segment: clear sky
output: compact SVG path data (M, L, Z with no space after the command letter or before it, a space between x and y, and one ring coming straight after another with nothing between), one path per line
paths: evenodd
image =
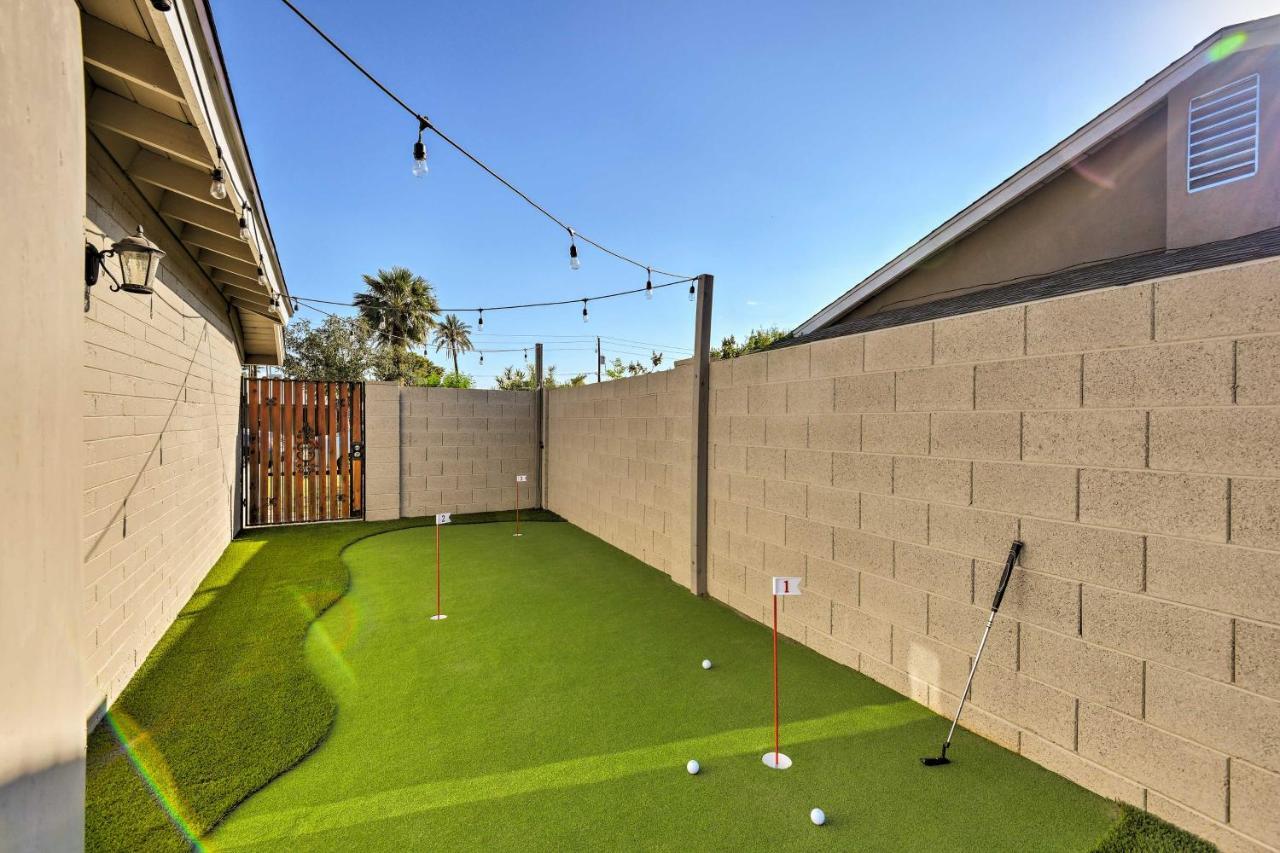
M754 0L651 0L647 2L368 0L295 0L299 6L418 110L574 227L590 237L665 270L716 275L713 338L767 324L790 329L910 244L1119 99L1219 27L1279 11L1277 0L1126 0L1122 2L758 2ZM293 294L349 301L363 273L402 264L432 281L445 308L578 297L644 285L644 273L583 245L581 271L569 270L566 234L430 135L430 174L419 180L409 174L417 125L348 66L276 0L212 0L243 123L290 290ZM593 335L658 343L670 359L691 346L693 314L686 287L672 287L647 302L640 295L592 304L587 326L577 306L488 314L476 343L490 353L468 355L463 368L487 388L502 365L521 363L523 353L492 353L542 339L561 374L594 370ZM606 343L605 354L634 358L645 348Z

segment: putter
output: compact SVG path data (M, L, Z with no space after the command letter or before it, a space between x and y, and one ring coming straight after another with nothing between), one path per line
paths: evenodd
M939 755L935 757L922 757L920 760L923 765L929 767L945 765L951 763L947 753L969 692L971 684L993 623L1000 606L1023 543L1015 540L1011 545L993 601L991 611L979 645L963 692L952 723Z

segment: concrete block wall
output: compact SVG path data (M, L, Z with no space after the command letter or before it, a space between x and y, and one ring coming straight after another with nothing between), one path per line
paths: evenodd
M661 570L687 587L689 581L692 421L693 401L692 368L678 364L676 369L592 385L547 390L547 507L580 527Z
M512 509L516 504L515 476L528 474L528 483L520 487L520 507L528 508L539 505L536 471L537 435L533 392L403 387L390 383L366 383L366 418L367 442L366 507L368 520L426 516L441 512L464 513Z
M85 716L116 698L229 542L233 529L241 363L225 304L204 280L201 272L110 164L90 156L85 239L102 249L135 230L139 222L167 254L161 264L155 298L110 291L105 274L93 290L90 310L83 315L82 427L84 452L82 618L79 634L88 684L84 704Z
M1146 808L1233 851L1280 849L1280 292L1280 262L1271 260L792 347L717 364L712 372L710 593L753 618L766 621L770 575L803 575L805 595L784 600L782 628L788 635L947 715L955 709L1010 540L1020 537L1026 546L974 684L966 726L1093 790ZM598 474L589 491L608 493Z

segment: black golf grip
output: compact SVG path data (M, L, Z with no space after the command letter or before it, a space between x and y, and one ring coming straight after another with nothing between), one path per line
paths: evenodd
M1003 569L1002 575L993 600L992 609L993 613L997 611L1001 604L1015 564L1023 546L1023 542L1015 540L1012 544Z

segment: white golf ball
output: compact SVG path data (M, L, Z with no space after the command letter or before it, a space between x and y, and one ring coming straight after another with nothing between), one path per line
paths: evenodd
M696 760L689 760L686 766L688 773L692 775L697 775L700 771L700 763Z
M823 825L826 820L826 816L823 810L819 808L813 808L810 813L810 818L813 824L819 826Z
M704 659L701 665L704 670L709 670L712 666L712 662L708 659Z

